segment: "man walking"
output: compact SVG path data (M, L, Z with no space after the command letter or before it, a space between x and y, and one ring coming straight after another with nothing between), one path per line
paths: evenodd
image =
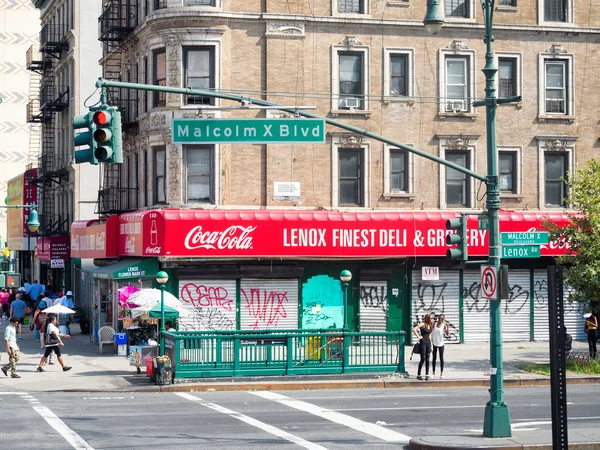
M22 342L22 326L24 323L24 318L26 314L26 309L30 309L27 305L21 298L20 294L17 294L14 301L11 303L10 314L10 318L16 317L18 320L18 333L19 337L18 340Z
M46 350L40 361L37 371L42 372L46 371L42 367L44 363L53 351L56 354L58 361L61 366L63 371L69 371L72 367L65 366L61 354L60 347L64 346L61 337L69 338L69 335L60 333L58 328L56 315L51 313L47 316L48 325L45 333L46 343Z
M8 377L8 369L11 369L11 378L22 378L16 372L16 365L19 360L20 349L17 343L17 333L16 328L19 323L19 317L10 317L10 323L5 330L5 343L7 348L7 352L9 356L9 363L1 367L2 372Z

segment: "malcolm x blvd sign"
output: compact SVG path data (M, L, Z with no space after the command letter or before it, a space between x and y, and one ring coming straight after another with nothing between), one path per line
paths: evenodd
M325 143L325 121L320 119L297 119L173 119L172 126L173 144L212 143L216 144L233 143L267 144L280 143Z

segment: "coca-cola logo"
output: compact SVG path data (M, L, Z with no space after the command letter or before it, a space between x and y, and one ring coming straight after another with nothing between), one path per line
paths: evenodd
M160 254L161 252L161 247L147 247L145 251L146 254Z
M127 253L131 254L135 253L135 236L131 236L125 239L125 253Z
M187 235L184 244L187 249L191 250L200 248L209 249L231 249L244 250L252 248L252 236L249 235L258 227L254 226L246 226L233 225L222 231L204 231L202 226L195 226Z
M560 240L562 241L551 240L548 244L544 244L540 245L540 248L545 249L555 250L560 249L570 249L572 244L568 241ZM525 232L530 233L534 233L539 232L541 231L535 228L536 227L531 227Z

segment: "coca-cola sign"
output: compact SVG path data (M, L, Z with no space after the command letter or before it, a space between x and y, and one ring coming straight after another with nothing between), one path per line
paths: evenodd
M458 212L361 212L353 213L318 211L241 211L164 209L120 215L119 252L123 256L212 257L319 258L444 257L448 247L445 242L447 233L445 220L458 216ZM562 213L502 212L500 216L500 232L528 232L542 230L544 218L564 226L569 219ZM478 230L477 217L470 217L467 238L470 256L486 256L488 252L488 230ZM568 246L552 242L541 248L541 256L555 256L568 253Z
M118 221L118 217L112 216L104 221L94 220L87 220L73 222L70 229L71 233L71 237L70 241L71 247L71 256L78 258L113 258L118 256L117 243Z

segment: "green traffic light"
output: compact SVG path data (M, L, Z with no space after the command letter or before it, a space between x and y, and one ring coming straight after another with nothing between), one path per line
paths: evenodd
M446 230L455 230L455 233L446 234L446 245L456 245L456 247L447 250L446 255L447 259L464 261L468 260L468 248L466 239L467 237L467 216L463 215L446 221Z

